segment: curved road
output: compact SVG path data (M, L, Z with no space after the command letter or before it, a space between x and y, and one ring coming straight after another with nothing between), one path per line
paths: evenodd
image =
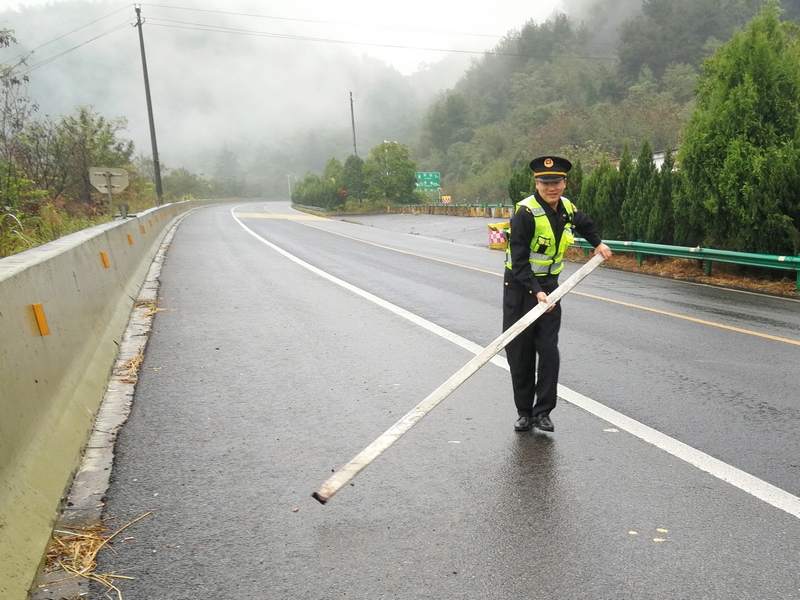
M390 215L330 221L299 213L279 202L248 202L234 208L217 206L197 211L181 222L161 274L160 302L129 420L120 434L106 510L112 528L154 511L113 542L115 553L103 553L99 570L134 577L118 583L125 598L800 598L800 372L800 302L598 269L566 298L561 340L563 398L554 414L555 434L513 432L515 415L507 370L488 364L323 507L309 496L330 474L366 446L500 334L502 253L485 249L485 220Z

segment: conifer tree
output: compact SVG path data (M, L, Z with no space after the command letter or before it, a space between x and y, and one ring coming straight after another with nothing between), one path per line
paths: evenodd
M514 172L511 177L508 184L508 191L509 197L513 204L516 204L523 200L531 194L532 182L532 173L527 165L521 169Z
M626 237L632 240L645 240L648 222L657 188L657 182L655 178L656 170L653 161L653 152L650 143L646 139L642 146L627 185L626 196L621 208L623 229Z
M673 171L675 161L671 150L667 150L660 170L656 175L656 195L650 212L645 235L645 240L652 243L663 244L672 244L674 235L674 222L673 191L675 184L676 175Z
M624 144L616 172L612 174L608 196L607 216L606 220L607 226L601 232L606 239L624 239L624 230L622 220L622 206L627 195L627 189L633 166L633 158L627 140Z
M705 76L699 84L697 106L687 126L679 156L687 180L686 195L681 207L686 211L680 237L689 232L702 231L702 238L696 242L730 250L778 254L797 253L800 248L800 152L800 49L793 25L780 23L778 4L771 0L743 32L738 33L703 64Z
M615 167L610 162L608 156L604 155L599 166L592 172L583 185L581 209L592 217L599 227L602 234L606 239L615 239L617 235L618 216L613 214L613 191L618 174Z
M597 174L604 162L608 163L606 155L604 155L599 166L583 178L581 189L581 198L580 209L591 216L599 225L599 216L596 209L597 183L599 176Z
M580 160L577 160L574 164L572 169L569 174L567 186L565 194L575 205L580 205L581 201L581 196L584 178L583 168Z
M364 161L355 154L348 156L343 166L342 187L347 191L349 198L362 199L366 198L366 188L362 172Z

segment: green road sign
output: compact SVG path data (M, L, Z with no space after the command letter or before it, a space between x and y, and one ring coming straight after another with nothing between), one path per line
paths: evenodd
M417 181L416 188L426 191L437 191L441 186L441 177L439 172L416 172L415 175Z

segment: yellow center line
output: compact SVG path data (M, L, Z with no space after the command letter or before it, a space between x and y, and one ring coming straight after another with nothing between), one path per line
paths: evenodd
M800 346L800 341L789 339L753 331L687 316L634 304L585 293L572 291L572 293L578 295L637 309L697 323L763 338L795 345Z
M571 291L572 294L603 301L667 316L709 326L793 345L800 346L800 341L780 337L714 322L669 312L599 296L576 291ZM502 274L462 264L435 258L371 242L304 223L301 224L328 233L366 244L404 254L483 273L502 277ZM311 220L324 220L319 217Z
M262 219L277 219L300 220L309 220L313 221L326 220L325 218L312 215L288 215L269 213L270 214L262 213L235 213L235 216L239 218Z
M358 238L303 223L303 225L328 233L377 247L412 256L421 258L436 262L471 270L492 275L503 276L495 271L490 271L462 264L435 258L424 255L402 250L395 248L371 242Z

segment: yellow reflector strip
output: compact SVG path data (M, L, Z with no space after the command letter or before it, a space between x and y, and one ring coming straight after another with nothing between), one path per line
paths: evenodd
M110 266L107 254L105 252L101 252L100 254L104 268L108 269Z
M50 334L50 332L43 308L41 303L37 303L32 305L35 317L41 336L46 336Z
M130 245L134 245L134 241L132 236L131 234L127 234L127 237Z

